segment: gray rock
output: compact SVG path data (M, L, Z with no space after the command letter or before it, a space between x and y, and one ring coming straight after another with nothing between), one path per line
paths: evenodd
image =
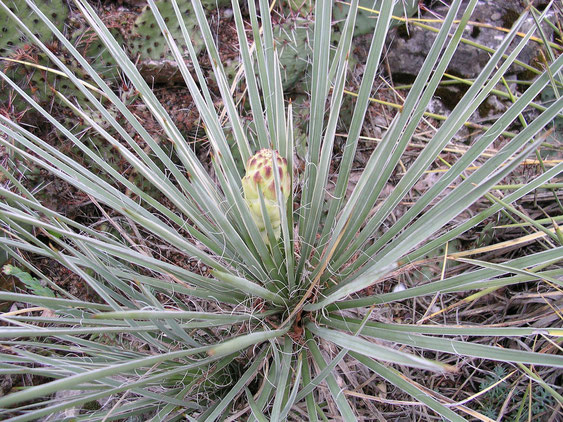
M413 80L418 73L437 35L429 30L410 25L408 29L401 27L396 29L396 36L391 38L388 48L388 58L391 71L396 78L403 76L405 80ZM483 0L478 2L470 21L487 24L509 29L524 10L524 6L517 0L495 1ZM461 77L470 78L477 76L490 57L490 52L462 43L459 47L450 64L447 71ZM498 29L492 28L486 28L469 24L465 30L463 38L485 46L493 50L499 46L506 33ZM529 65L539 52L538 44L529 41L528 44L520 54L517 59ZM449 9L440 3L433 10L437 15L445 16ZM524 32L535 25L533 19L530 15L524 23L520 32ZM518 73L524 70L521 66L511 66L509 73ZM550 38L553 31L546 24L545 28L546 34ZM427 14L422 17L432 18L431 14ZM466 9L462 6L461 13ZM438 28L438 23L432 25ZM520 41L518 36L515 41Z

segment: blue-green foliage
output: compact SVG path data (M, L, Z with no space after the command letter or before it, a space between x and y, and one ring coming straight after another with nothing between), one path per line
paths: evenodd
M23 283L27 288L31 292L35 295L40 296L55 297L55 293L49 288L42 285L40 281L28 273L12 265L8 264L3 266L3 270L4 274L13 276Z
M497 419L499 415L500 410L509 396L513 387L506 381L502 381L497 385L482 396L481 405L481 412L486 416L492 419ZM524 390L518 390L510 395L510 402L507 407L510 411L502 415L506 420L521 421L528 420L529 410L529 398ZM533 388L531 403L531 412L532 416L537 416L547 411L554 404L554 400L550 393L545 390L542 386L537 385ZM480 390L483 391L499 381L508 375L507 369L499 364L494 367L492 374L488 375L480 384Z

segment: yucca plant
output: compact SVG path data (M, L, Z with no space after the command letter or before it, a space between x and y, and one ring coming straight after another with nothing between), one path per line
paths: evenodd
M153 0L148 1L197 107L211 152L209 163L202 161L179 131L137 69L87 2L76 0L76 7L110 52L122 74L160 126L166 142L158 142L137 117L31 0L27 2L91 79L85 84L0 1L1 7L89 101L88 106L71 102L54 88L53 93L89 127L89 136L102 137L155 190L147 193L106 162L98 149L56 119L2 72L0 77L65 139L82 151L88 166L57 150L26 126L5 115L0 116L0 143L6 150L75 187L97 207L105 224L89 226L50 209L4 164L0 209L4 248L12 258L12 265L55 294L0 292L0 300L29 305L2 315L0 373L34 380L34 385L17 385L0 400L1 416L19 421L53 418L57 420L313 420L374 420L379 402L394 404L375 393L382 383L411 396L411 419L488 420L470 405L473 396L445 395L439 387L480 362L505 362L542 386L559 404L563 400L554 382L563 362L559 344L561 319L544 318L544 326L526 323L476 324L460 315L455 323L400 321L387 317L391 304L490 293L507 285L537 285L547 297L561 290L561 230L541 225L545 248L491 262L446 254L442 259L464 261L464 269L391 291L403 275L429 262L426 256L553 179L563 170L563 162L552 166L503 197L493 195L495 187L537 150L563 109L563 99L558 97L510 138L506 132L548 85L560 92L563 56L549 55L550 61L512 105L397 219L388 218L498 83L537 29L521 33L522 22L531 14L541 23L550 7L540 14L533 10L520 17L451 114L439 127L387 196L383 195L459 43L477 1L453 1L425 63L383 139L376 145L355 186L350 183L354 160L396 1L382 1L336 177L331 171L339 114L344 96L358 0L353 0L337 48L331 47L331 2L315 1L310 108L304 169L297 169L291 102L285 100L268 1L248 2L251 32L247 32L238 1L232 0L249 111L236 104L200 1L192 1L222 102L218 105L193 48L176 1L172 1L193 68L189 68ZM94 293L90 302L63 290L32 264L31 256L46 257L80 278ZM464 219L455 219L484 196L493 202ZM496 154L481 156L502 135L506 141ZM91 118L90 108L102 114L105 125ZM243 125L242 113L252 115L252 126ZM210 271L204 272L188 265L195 260ZM477 170L467 170L478 160Z

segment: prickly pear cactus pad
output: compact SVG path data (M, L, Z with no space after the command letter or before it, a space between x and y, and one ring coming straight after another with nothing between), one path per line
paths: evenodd
M284 91L292 91L297 82L304 77L311 62L312 56L312 51L313 29L308 19L299 17L297 18L289 18L280 25L274 28L274 36L282 70L282 80Z
M377 14L361 9L358 11L354 33L355 36L367 34L373 32L375 28L377 20ZM393 11L393 16L412 16L418 9L418 0L406 0L397 2ZM336 2L333 8L333 19L337 22L344 22L350 7L343 2ZM376 11L381 9L381 4L383 0L360 0L360 6L367 9L376 10ZM392 20L390 25L398 25L400 22L396 20Z
M292 11L298 13L302 16L306 16L312 12L314 8L314 0L287 0L287 4Z
M126 37L128 50L134 60L138 63L138 67L144 79L153 83L164 83L168 84L183 80L178 67L167 45L166 39L162 34L151 8L147 5L143 8ZM187 48L180 25L170 0L159 0L155 3L171 35L175 40L180 51L184 53L184 57L188 56ZM176 2L182 15L184 24L190 36L191 42L196 54L200 53L204 46L191 0L177 0ZM207 0L201 2L204 9L211 13L212 11L216 12L219 7L227 6L231 1L221 0Z
M145 6L142 13L135 21L133 31L133 36L130 41L129 46L133 55L140 55L141 60L151 60L172 59L165 40L160 30L155 17L149 6ZM197 21L190 0L181 0L177 2L184 18L184 22L192 40L196 54L203 48L203 43L198 30ZM180 25L177 19L172 5L169 0L161 0L156 2L157 7L169 29L171 34L177 42L180 48L186 48L183 38Z
M0 56L11 59L24 61L48 66L48 62L44 59L43 55L37 55L29 40L19 28L17 24L4 9L0 9ZM44 100L50 92L45 81L55 79L34 67L17 64L9 61L1 61L2 70L37 99ZM23 0L10 0L3 3L29 28L33 28L33 32L43 43L48 44L53 40L54 36L46 25ZM68 8L63 0L44 0L35 2L42 12L54 23L57 28L62 31L69 12ZM0 90L0 102L4 104L8 103L19 112L27 106L22 100L13 104L10 100L10 90L1 85Z
M8 16L4 10L0 8L0 56L7 56L28 43L27 37L21 32L16 22ZM32 28L35 35L45 43L52 39L53 35L49 29L33 11L23 0L9 0L3 2L27 27ZM55 25L60 30L62 30L69 11L63 0L40 0L35 3L40 9Z
M246 174L242 180L244 195L246 201L250 209L253 219L258 227L263 238L267 242L267 232L262 211L259 191L263 197L266 210L276 238L277 240L280 236L280 226L281 220L280 211L277 200L273 161L274 151L267 149L262 149L253 156L248 159L246 167ZM291 181L287 166L287 160L276 153L276 162L279 174L279 181L284 200L288 199L291 189Z
M41 104L56 101L52 88L81 103L87 102L87 98L65 78L56 75L52 70L58 70L57 66L47 58L46 54L22 33L17 25L4 9L0 9L0 55L9 59L1 62L3 71L35 100ZM62 52L60 45L47 26L26 2L13 0L4 3L28 28L32 28L35 35L70 68L81 78L85 77L77 61ZM58 29L65 34L70 27L70 12L64 0L47 1L49 0L36 1L37 6ZM0 103L4 104L8 103L13 110L22 111L28 108L28 104L19 97L13 102L13 90L7 87L7 83L3 81L0 85ZM13 60L24 62L20 63Z
M78 50L89 62L92 67L109 82L119 79L119 73L114 59L109 51L98 37L94 31L87 27L83 21L78 22L72 22L77 26L71 34L69 38L73 44ZM120 31L116 28L108 28L118 43L123 45L125 41Z

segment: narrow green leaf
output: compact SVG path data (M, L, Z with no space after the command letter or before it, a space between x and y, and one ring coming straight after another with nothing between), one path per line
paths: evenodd
M213 347L209 348L208 354L212 356L219 356L233 353L242 349L265 342L266 341L284 335L289 331L289 327L284 329L267 331L259 331L245 335L233 338Z
M339 286L332 292L318 302L304 306L304 310L311 311L322 309L335 302L361 290L377 282L381 278L396 268L396 264L392 264L378 269L376 269L359 277L351 282Z
M280 369L277 374L276 390L270 414L271 420L284 420L281 416L282 408L287 402L288 397L287 392L289 384L289 378L291 375L293 356L292 352L293 350L293 342L289 337L285 337L283 343L282 350L280 351L282 356Z
M258 422L267 422L269 421L266 416L262 413L261 409L259 408L250 391L246 386L245 389L245 394L246 392L247 401L251 409L252 415Z
M357 418L355 414L337 382L333 374L329 374L326 378L326 383L344 421L349 422L357 421ZM327 364L323 357L317 344L310 331L306 328L305 333L307 341L307 345L312 356L313 360L320 370L323 370ZM322 410L319 409L321 416L323 416Z
M130 360L124 363L109 366L79 374L70 377L31 387L0 398L0 407L5 407L10 405L35 399L65 389L70 389L75 386L89 381L93 381L107 376L111 376L121 372L130 371L142 367L149 367L155 364L206 352L210 351L210 347L201 347L192 349L166 353L155 356L144 357L140 359Z
M229 391L219 402L211 413L205 417L205 421L207 422L216 420L222 413L232 402L234 398L246 385L249 382L255 377L260 366L264 364L264 360L269 351L269 346L267 346L258 354L255 357L253 362ZM234 348L231 352L235 351Z
M111 311L112 309L109 305L102 304L83 301L49 297L15 293L11 292L0 291L0 300L12 302L19 302L43 306L52 309L77 308L94 309L105 311Z
M371 337L430 350L440 351L458 355L464 355L484 359L497 360L506 362L527 363L556 367L563 367L563 356L559 356L548 354L496 347L470 342L433 337L412 333L396 331L392 329L385 329L373 327L368 325L361 330L362 334ZM341 329L350 329L354 330L357 326L348 321L343 321L335 319L323 319L322 322L326 322L330 326ZM343 335L342 339L335 340L333 336L333 341L340 345L345 340L349 340L353 336L347 335ZM350 349L371 357L378 358L378 356L373 354L369 354L359 349L360 345L355 349ZM373 343L369 342L365 342L366 346ZM327 338L329 334L325 334Z
M424 295L434 294L438 292L455 292L475 289L479 285L484 288L489 287L495 283L494 277L500 276L507 271L502 271L486 269L473 271L408 289L400 292L392 292L374 296L338 302L327 307L329 311L368 306L406 299ZM517 268L522 268L531 267L548 263L556 262L560 259L563 247L559 247L549 251L545 251L508 261L504 264ZM535 273L533 277L529 276L524 277L518 276L504 281L500 279L500 285L506 285L516 282L522 282L538 279L538 275ZM563 273L561 270L554 270L554 275Z
M238 277L229 273L218 271L213 271L212 274L217 278L229 284L243 292L249 295L252 295L260 297L273 303L282 306L286 306L286 302L283 296L272 292L257 284L241 277Z
M458 415L450 409L431 397L425 392L417 388L412 384L405 380L403 376L391 368L388 368L378 363L359 353L352 352L349 354L393 385L398 387L422 403L426 405L448 420L453 421L465 422L466 420Z
M308 323L307 327L312 333L316 334L326 340L345 348L379 360L437 372L448 372L455 371L453 367L413 355L398 351L398 350L382 346L372 342L350 335L333 330L315 326L313 323Z
M506 265L487 262L481 260L462 258L458 258L455 260L462 262L485 268L487 268L525 276L533 277L537 277L539 279L544 280L559 286L563 286L563 281L559 280L559 279L538 273L533 272L511 267ZM563 261L563 257L562 257L560 261Z

